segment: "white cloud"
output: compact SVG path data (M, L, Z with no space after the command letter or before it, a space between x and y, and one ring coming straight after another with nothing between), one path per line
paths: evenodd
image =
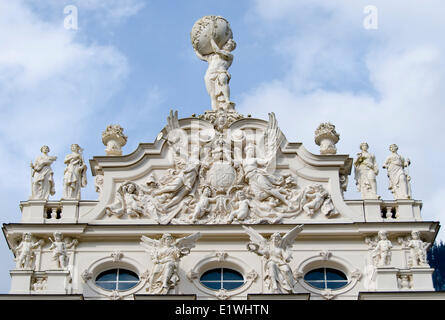
M361 141L367 141L372 152L376 154L378 162L382 163L388 154L388 146L392 143L399 144L401 154L412 159L411 172L414 196L427 202L437 198L436 189L440 189L445 179L445 173L441 170L445 141L440 138L442 123L445 113L443 106L445 95L443 88L445 81L445 42L442 36L445 25L440 13L445 9L445 4L438 1L415 2L407 0L402 7L390 1L373 1L379 10L379 30L365 31L362 25L364 1L279 1L257 0L249 17L263 29L273 28L277 33L270 45L290 63L289 70L282 78L263 83L244 96L239 106L240 111L265 117L266 112L275 111L281 128L291 141L302 141L311 152L319 152L313 141L313 132L320 122L333 121L342 137L338 145L339 153L347 153L354 156ZM425 205L424 216L445 221L445 211L438 206L432 213L432 206ZM385 199L392 198L387 189L386 173L382 168L379 177L379 192ZM359 198L351 175L347 198Z

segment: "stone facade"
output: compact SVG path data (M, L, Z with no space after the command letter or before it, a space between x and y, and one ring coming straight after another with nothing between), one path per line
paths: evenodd
M364 148L355 162L347 155L337 154L335 145L340 138L332 124L322 124L316 131L315 141L320 145L320 154L312 154L300 143L289 142L280 130L276 116L271 112L267 121L238 114L229 98L229 68L233 59L234 42L229 23L221 17L208 16L198 20L192 31L192 44L199 58L210 63L205 79L212 107L201 116L180 119L176 110L167 116L167 124L153 143L142 143L130 154L122 155L121 147L128 141L119 125L108 126L103 137L107 155L90 158L89 166L95 179L98 200L81 200L80 191L86 184L86 166L79 145L72 145L72 153L65 158L67 167L64 179L65 197L59 201L49 201L47 191L20 204L23 219L18 224L3 224L6 239L16 258L16 269L11 270L11 294L63 295L88 299L131 299L184 297L193 296L199 299L255 299L273 294L294 299L353 299L375 297L374 292L409 293L429 291L433 297L432 271L423 254L435 238L439 227L439 222L422 221L421 201L413 200L410 192L394 191L395 200L381 200L373 183L377 174L375 158ZM345 200L343 194L354 163L358 182L364 200ZM388 171L394 190L408 190L403 169L409 162L405 160L399 167ZM53 182L48 178L40 185L38 190L51 190ZM55 157L45 164L49 173ZM222 273L220 280L209 275Z

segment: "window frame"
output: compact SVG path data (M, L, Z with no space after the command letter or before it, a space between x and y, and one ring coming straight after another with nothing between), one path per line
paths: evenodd
M350 279L348 279L347 275L341 270L337 269L327 266L322 266L324 267L315 268L310 270L306 272L303 278L303 279L307 284L316 289L320 290L324 290L328 289L333 290L340 290L345 287L350 283ZM328 280L327 273L328 270L334 270L343 274L345 280ZM323 279L319 280L306 280L305 277L312 272L314 272L318 270L323 270ZM330 283L343 283L345 284L340 287L334 288L329 287L328 284ZM313 283L317 283L324 284L324 287L319 287L314 285Z
M200 275L199 279L199 283L209 290L217 291L221 290L232 291L236 290L242 287L246 282L246 280L243 274L237 270L226 266L222 266L220 267L212 268L205 271ZM201 280L204 275L208 272L210 271L214 271L215 270L220 270L220 279L218 280ZM224 280L224 270L227 270L238 274L241 276L242 280ZM240 285L235 288L231 289L225 289L224 287L224 283L239 283ZM209 287L204 283L220 283L220 288L217 289Z
M102 271L96 276L94 281L95 285L99 287L103 290L110 291L117 291L122 292L130 290L137 286L141 281L141 280L138 274L132 270L126 269L122 267L117 267L115 268L109 269ZM119 277L120 273L120 270L133 274L137 276L137 281L120 281ZM112 271L115 270L115 276L116 274L115 280L111 281L105 280L99 280L98 282L97 278L101 276L102 274L106 272ZM135 284L131 287L123 290L118 288L120 283L131 283ZM100 285L100 283L114 283L116 288L112 289L107 289Z

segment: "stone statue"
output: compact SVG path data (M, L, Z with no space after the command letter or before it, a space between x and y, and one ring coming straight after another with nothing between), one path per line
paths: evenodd
M275 233L267 240L251 227L243 226L251 241L247 245L248 250L255 253L260 256L264 256L266 260L264 267L264 278L265 284L269 292L274 293L283 293L287 294L296 292L296 281L289 265L289 263L292 257L289 249L297 236L302 230L302 224L292 229L283 237L278 233Z
M48 200L49 195L55 195L55 186L53 178L53 172L51 168L51 164L56 161L57 157L48 155L50 150L48 146L45 145L40 148L42 154L36 158L35 162L30 164L32 172L32 194L29 200Z
M409 263L410 267L426 266L428 267L429 265L427 261L427 251L431 244L425 242L420 239L420 235L418 231L412 231L411 236L413 237L408 241L407 245L410 249L409 259Z
M142 235L141 240L141 245L147 249L151 256L153 267L148 277L148 286L147 290L149 294L168 294L170 289L174 288L179 281L178 268L179 262L182 257L188 255L201 235L198 232L191 235L181 238L175 240L169 233L164 233L160 240L155 240Z
M215 200L214 198L210 198L212 194L212 191L210 187L206 186L205 185L202 192L199 200L194 209L193 214L191 218L191 222L194 223L196 222L210 212L210 202L214 202Z
M232 211L228 219L228 223L233 223L231 222L235 219L241 221L245 220L248 216L250 211L250 202L247 198L244 192L240 190L236 194L238 209Z
M391 253L392 245L391 241L387 239L387 232L383 230L382 230L378 232L378 240L372 252L373 265L376 267L389 266L391 262Z
M87 180L86 171L87 167L83 158L82 154L82 150L78 144L72 144L71 149L72 153L66 156L64 162L67 165L64 172L64 188L63 199L68 200L80 200L81 194L81 188L87 186Z
M355 169L355 177L356 183L358 190L362 195L362 199L377 199L381 198L377 194L377 188L376 177L379 172L378 166L374 155L368 152L368 143L361 143L360 146L361 152L357 153L357 158L354 163Z
M196 54L200 59L208 63L208 68L204 77L206 88L211 99L212 110L217 110L221 109L228 110L233 110L234 103L230 101L230 94L229 83L231 76L228 71L233 61L233 55L230 53L236 48L236 44L232 37L232 33L229 23L224 18L216 16L205 16L196 22L192 29L191 36L192 43Z
M405 159L397 153L399 147L395 144L391 144L389 149L392 153L385 161L383 167L387 169L387 173L389 180L389 189L392 192L395 199L411 199L411 190L409 182L411 179L405 170L410 164L410 159Z
M44 243L43 239L33 243L31 233L27 232L23 234L22 241L15 249L16 257L15 262L16 260L16 268L21 269L33 269L33 260L35 255L34 253L34 249L42 245Z
M336 143L340 140L340 136L335 129L335 125L328 122L326 123L321 123L315 131L315 143L320 146L320 154L325 155L330 155L337 153Z
M57 263L57 267L60 269L66 269L68 265L68 260L67 249L68 249L78 244L77 238L76 240L75 238L72 242L68 243L65 242L61 233L57 231L57 232L54 233L54 240L52 240L50 236L49 239L52 243L49 249L52 253L53 254L53 258Z
M116 124L117 125L108 125L106 129L102 134L102 141L106 147L105 152L106 150L106 155L111 156L118 156L122 155L122 148L127 142L127 136L123 134L123 129L120 125Z

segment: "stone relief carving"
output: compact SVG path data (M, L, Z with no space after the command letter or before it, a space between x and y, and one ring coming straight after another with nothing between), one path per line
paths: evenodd
M387 168L387 173L389 180L389 189L393 193L394 199L411 199L410 177L406 170L410 164L410 160L404 158L397 153L399 147L395 144L391 144L389 148L392 154L388 156L384 163L383 168Z
M376 177L379 172L378 166L374 155L368 152L368 145L366 142L360 144L361 151L357 154L357 158L354 163L355 171L355 178L358 191L361 192L362 199L378 199L381 197L377 195L377 186Z
M32 194L29 200L48 200L49 195L55 195L55 184L53 178L53 172L51 168L51 164L56 161L57 157L48 155L50 150L48 146L45 145L40 148L42 154L35 159L35 162L30 164L31 168L32 184Z
M45 242L41 239L35 242L34 242L32 238L32 233L27 232L22 235L22 240L19 245L15 248L13 250L16 256L15 260L17 269L34 269L33 264L35 256L35 252L36 248L41 247Z
M87 178L86 171L87 167L83 158L82 154L82 150L78 144L72 144L71 149L72 153L66 156L64 162L67 165L64 171L63 187L63 200L80 200L81 196L81 188L87 186Z
M179 239L175 239L169 234L164 234L159 241L142 235L141 244L151 256L153 267L147 280L148 284L147 292L151 294L168 294L169 291L174 288L179 281L178 268L179 262L182 257L189 254L191 249L194 247L196 242L201 236L199 232Z
M328 122L327 123L323 123L319 125L315 131L315 143L320 146L320 154L327 155L332 154L336 154L337 150L335 145L339 140L340 135L335 131L335 125Z
M222 17L218 16L204 16L195 23L191 32L191 41L196 54L200 59L208 63L208 68L204 77L206 88L211 99L211 104L212 110L217 110L221 109L228 110L233 109L234 103L230 101L230 92L229 83L231 76L228 70L233 61L233 56L231 53L236 47L228 21Z
M371 260L372 266L377 267L383 267L391 265L391 259L392 253L391 251L392 247L392 243L387 237L387 233L384 229L378 232L377 237L371 238L369 237L364 240L368 245L371 250Z
M68 265L68 256L67 249L77 246L79 240L75 239L70 242L66 239L64 239L62 233L57 231L53 234L54 238L54 241L50 236L49 239L51 241L51 245L48 249L52 252L53 258L57 263L57 268L62 269L67 269Z
M412 275L410 274L402 273L397 275L397 280L399 289L404 290L409 290L413 288L413 284Z
M411 231L411 237L403 238L399 238L398 241L405 248L409 248L408 266L411 268L414 267L429 267L427 259L427 251L431 245L431 243L424 242L420 237L420 233L417 231Z
M297 282L289 265L289 263L292 257L289 249L292 245L296 237L302 230L303 225L299 225L291 230L282 237L279 233L275 233L267 240L252 228L244 226L243 227L250 238L250 242L246 245L248 250L260 256L263 256L265 260L264 269L264 279L265 285L269 292L274 293L295 293Z
M129 181L123 182L117 189L114 202L105 208L106 213L112 217L150 218L161 224L175 224L204 223L208 224L247 223L279 223L302 214L310 218L321 212L327 218L335 218L339 213L334 206L330 195L323 185L315 183L299 189L297 182L297 178L290 174L276 174L275 169L275 158L283 138L274 114L269 114L268 126L260 137L264 143L264 156L242 130L231 132L215 130L211 133L199 132L199 139L194 139L179 127L178 113L171 111L167 119L166 134L162 133L157 138L165 140L172 150L173 166L158 178L152 173L144 185ZM221 128L225 127L225 122L221 119ZM219 110L221 116L228 112Z
M31 286L31 290L34 291L43 291L46 289L47 281L47 277L33 277L31 281L32 282Z
M111 156L118 156L122 155L122 148L127 142L127 136L124 136L123 129L120 125L116 124L117 125L108 125L106 129L102 134L102 141L106 147L105 152L106 150L106 155Z

